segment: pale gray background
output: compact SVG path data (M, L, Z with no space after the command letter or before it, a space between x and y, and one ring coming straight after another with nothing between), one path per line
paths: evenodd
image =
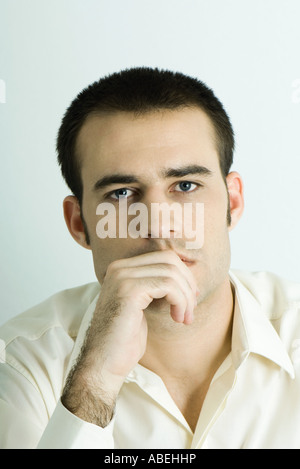
M300 0L0 0L0 70L1 244L1 287L0 323L58 291L95 280L91 254L75 244L65 226L62 213L62 199L69 193L62 179L56 162L55 141L57 130L66 107L80 90L103 75L132 66L155 66L183 72L199 78L212 87L225 106L232 120L237 140L234 168L242 174L245 184L246 209L243 219L232 235L232 267L250 270L270 270L289 279L299 281L300 235L299 209L300 193L300 25Z

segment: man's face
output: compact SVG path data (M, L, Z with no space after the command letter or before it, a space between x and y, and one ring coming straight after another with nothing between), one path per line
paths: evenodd
M102 116L90 116L79 133L77 150L80 156L83 190L82 211L89 235L96 275L101 284L103 280L108 266L114 260L165 249L172 249L177 252L191 270L197 282L202 301L217 288L227 278L230 261L230 250L227 219L228 201L227 189L220 170L213 127L205 113L198 109L155 112L138 117L128 113L120 113ZM168 237L160 224L154 229L149 218L148 232L145 237L134 238L130 236L118 238L109 237L102 239L97 235L96 228L100 218L96 213L97 206L104 202L113 204L118 218L119 198L126 199L128 205L138 202L146 206L150 215L152 203L161 203L193 204L193 222L195 227L196 203L204 204L204 223L202 227L204 236L204 244L200 247L187 250L187 239L183 232L181 238L177 237L178 226L171 224L168 229Z

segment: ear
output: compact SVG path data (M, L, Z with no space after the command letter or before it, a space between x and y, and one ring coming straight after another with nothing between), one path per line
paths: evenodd
M230 207L231 219L231 223L229 227L230 232L237 224L243 213L244 205L243 182L241 176L236 172L230 172L226 178L228 190Z
M81 213L80 205L78 199L74 196L69 196L64 199L63 204L64 217L69 231L74 240L83 247L87 249L91 249L88 243L87 244L86 234L82 218Z

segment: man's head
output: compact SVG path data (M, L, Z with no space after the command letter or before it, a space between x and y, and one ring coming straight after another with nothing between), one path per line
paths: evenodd
M166 110L177 110L196 107L202 110L209 118L214 130L213 136L218 154L221 173L224 179L228 174L233 161L234 141L234 133L229 119L221 103L210 89L201 81L179 73L148 68L134 68L110 75L92 84L82 91L72 103L66 112L59 132L57 142L58 160L64 177L68 186L81 204L82 200L83 188L81 173L82 160L84 156L78 150L78 135L86 119L93 114L112 114L120 112L131 113L136 116L141 116L150 113Z
M66 198L64 202L65 219L72 235L79 244L92 250L96 274L99 282L103 281L107 267L114 260L163 249L172 249L186 259L203 293L203 298L208 296L225 280L230 264L230 248L228 231L235 226L241 215L243 207L242 183L238 173L228 173L232 162L234 142L231 124L221 104L209 89L202 83L179 74L148 69L133 69L113 75L90 86L79 95L66 113L58 136L58 152L63 174L74 195ZM142 203L149 209L156 203L171 204L175 202L180 206L204 204L204 245L199 249L186 250L185 238L177 238L175 226L169 228L169 236L162 235L161 226L155 233L150 222L146 236L138 238L122 237L100 239L97 235L97 206L108 202L113 205L118 223L120 210L119 198L127 199L129 204Z

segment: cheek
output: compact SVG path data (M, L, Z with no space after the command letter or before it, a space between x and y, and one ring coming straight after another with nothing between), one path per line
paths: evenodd
M228 199L225 193L221 195L217 195L209 201L204 204L204 227L205 233L209 234L212 237L218 237L219 235L223 236L225 231L227 231L228 221Z

